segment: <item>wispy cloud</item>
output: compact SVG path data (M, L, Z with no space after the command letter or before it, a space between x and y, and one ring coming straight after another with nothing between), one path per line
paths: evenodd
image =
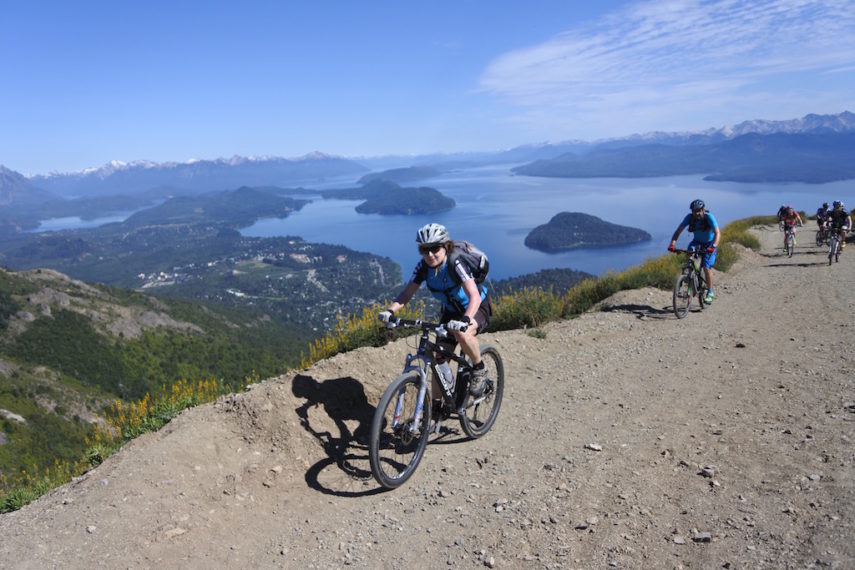
M709 121L725 113L749 113L765 104L768 117L776 96L791 103L801 98L806 103L830 87L819 77L828 77L828 72L849 73L855 61L855 0L812 1L808 0L662 0L635 3L605 16L590 27L571 29L541 44L504 54L490 63L479 81L482 89L523 108L516 120L534 123L548 119L557 129L570 128L586 133L620 134L685 123L686 117Z

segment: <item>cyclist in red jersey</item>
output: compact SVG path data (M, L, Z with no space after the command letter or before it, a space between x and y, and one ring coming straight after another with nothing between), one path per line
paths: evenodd
M803 224L799 214L794 209L793 205L788 205L782 215L781 220L784 225L785 232L784 233L784 249L786 252L787 246L787 230L793 231L795 237L795 231L794 229L797 222L799 226L803 226Z

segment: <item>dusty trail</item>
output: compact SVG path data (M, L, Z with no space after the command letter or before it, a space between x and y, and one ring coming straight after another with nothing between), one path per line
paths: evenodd
M764 247L760 254L748 252L733 271L718 275L717 298L712 308L678 321L670 311L671 292L647 290L619 293L599 311L547 327L545 340L518 331L484 335L503 353L508 381L503 408L494 430L478 441L464 441L458 426L429 446L419 471L403 488L382 493L370 477L362 438L381 392L401 368L405 341L337 356L299 375L269 380L244 393L184 413L161 432L138 439L92 472L17 512L0 516L0 568L399 568L442 564L467 568L760 568L855 567L855 450L854 327L855 249L830 268L806 229L791 260L781 255L777 229L759 231Z

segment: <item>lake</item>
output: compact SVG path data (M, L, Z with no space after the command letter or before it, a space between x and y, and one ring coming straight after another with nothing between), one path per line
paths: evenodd
M41 220L38 227L28 231L28 233L46 232L57 231L67 229L80 229L95 228L108 223L121 222L128 218L134 212L120 212L106 216L89 219L85 219L75 216L56 218Z
M386 216L356 213L354 209L361 201L316 199L285 219L262 219L241 231L242 235L261 237L296 235L308 241L343 245L349 248L389 257L401 265L404 278L408 277L419 257L414 240L418 228L431 221L447 226L452 237L472 241L487 253L491 262L490 276L494 278L512 277L548 268L570 268L598 275L610 270L619 271L665 252L673 232L695 198L703 199L721 226L734 220L754 215L774 215L782 203L790 203L812 215L823 201L844 200L848 205L855 204L855 182L847 181L816 185L798 183L758 184L704 181L701 176L686 176L634 179L607 178L585 179L542 178L512 175L509 170L514 164L465 169L405 186L431 186L455 200L457 205L452 211L424 216ZM529 231L563 211L588 213L609 222L644 229L652 235L652 241L623 247L581 249L555 254L549 254L526 248L523 242ZM356 186L353 181L337 181L325 187L343 188ZM688 243L690 234L685 230L678 244L684 246ZM806 226L813 231L810 221Z

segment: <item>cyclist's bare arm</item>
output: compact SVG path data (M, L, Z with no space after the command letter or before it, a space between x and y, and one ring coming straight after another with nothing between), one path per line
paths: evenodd
M421 285L411 280L387 308L391 311L396 312L402 308L413 296L420 286Z

